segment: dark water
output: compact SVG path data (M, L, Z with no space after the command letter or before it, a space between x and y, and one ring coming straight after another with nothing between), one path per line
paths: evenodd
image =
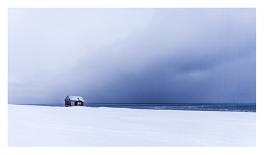
M166 110L187 110L206 111L224 111L243 112L256 112L256 105L254 104L248 104L242 103L244 104L224 103L225 104L221 103L220 104L214 103L215 104L209 103L181 103L173 104L169 103L171 104L90 104L87 106L94 107L104 107L123 108L143 109Z
M88 108L89 107L102 107L121 108L144 109L163 110L187 110L206 111L223 111L242 112L256 112L256 104L254 103L245 103L241 104L235 103L168 103L141 103L134 104L128 103L130 104L124 103L115 104L109 103L87 103ZM60 107L65 105L63 104L37 104L39 105L33 104L26 104L24 105L44 106L56 106Z

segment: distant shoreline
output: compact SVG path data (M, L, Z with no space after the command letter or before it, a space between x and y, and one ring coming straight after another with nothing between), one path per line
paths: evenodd
M220 111L241 112L256 112L256 104L250 103L246 104L246 103L199 103L162 103L164 104L158 103L144 103L138 104L124 103L120 104L114 103L116 104L110 103L90 103L85 106L90 107L99 107L120 108L140 109L161 110L175 110L196 111ZM65 105L63 104L51 104L53 105L47 104L17 104L20 105L24 105L43 106L47 106L62 107Z

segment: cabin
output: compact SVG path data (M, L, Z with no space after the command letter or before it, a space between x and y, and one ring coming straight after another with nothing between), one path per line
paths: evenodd
M67 96L65 99L65 107L72 106L84 106L85 102L86 101L82 98L84 97L78 96Z

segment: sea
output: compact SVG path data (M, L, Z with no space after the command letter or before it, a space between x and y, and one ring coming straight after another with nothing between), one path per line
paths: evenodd
M150 103L134 104L128 103L130 104L124 103L114 104L106 103L104 104L100 103L92 104L92 103L87 105L87 106L92 107L103 107L122 108L142 109L165 110L185 110L204 111L222 111L241 112L256 112L256 104L250 103L245 103L241 104L235 103Z

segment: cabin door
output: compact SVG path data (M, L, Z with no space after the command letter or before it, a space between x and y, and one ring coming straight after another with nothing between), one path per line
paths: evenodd
M71 106L75 106L75 102L73 101L71 101Z

